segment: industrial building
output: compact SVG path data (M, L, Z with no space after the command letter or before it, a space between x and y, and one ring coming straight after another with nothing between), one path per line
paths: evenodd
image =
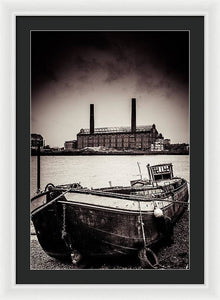
M164 139L160 138L156 139L154 143L151 144L151 151L164 151Z
M158 138L163 139L162 135L158 133L155 124L151 125L140 126L136 126L136 99L132 97L131 122L131 127L113 127L95 128L94 119L94 104L90 104L90 129L81 129L77 136L77 148L80 149L87 147L97 147L101 146L107 148L130 150L151 150L151 145L155 143Z
M45 141L41 135L40 134L36 134L35 133L31 134L31 149L37 149L39 145L42 149L45 145Z
M71 140L69 141L65 141L64 145L64 149L65 151L69 151L77 148L77 141L75 140Z

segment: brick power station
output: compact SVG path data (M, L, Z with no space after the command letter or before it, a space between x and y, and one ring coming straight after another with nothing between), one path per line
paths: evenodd
M131 127L113 127L95 128L94 121L94 104L90 104L90 129L81 129L77 136L77 148L81 149L85 147L97 147L102 146L106 148L120 149L147 150L151 149L151 144L155 143L156 139L163 139L162 135L158 133L155 124L151 125L141 126L136 126L136 99L132 97L131 122Z

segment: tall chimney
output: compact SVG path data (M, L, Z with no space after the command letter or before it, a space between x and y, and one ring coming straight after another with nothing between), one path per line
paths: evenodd
M132 107L131 122L131 130L132 132L136 132L136 98L132 98Z
M94 104L90 104L90 134L94 134Z

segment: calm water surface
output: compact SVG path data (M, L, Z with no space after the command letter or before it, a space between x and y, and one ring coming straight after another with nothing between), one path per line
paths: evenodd
M44 189L48 183L53 183L54 185L80 182L82 186L90 188L104 187L109 186L109 181L111 181L113 185L129 185L130 181L139 178L139 172L137 164L139 161L143 177L148 179L148 175L146 166L148 163L152 165L162 163L173 163L174 172L174 176L184 177L188 182L191 174L189 173L190 167L190 157L187 155L145 155L141 156L41 156L41 189ZM36 194L37 184L37 157L33 156L31 159L31 195Z

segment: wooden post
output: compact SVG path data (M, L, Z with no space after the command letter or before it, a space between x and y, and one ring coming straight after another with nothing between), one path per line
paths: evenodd
M147 166L149 177L149 179L152 183L153 180L152 175L150 169L150 164L148 164Z
M173 177L173 165L171 163L170 167L171 165L171 180Z
M40 192L40 145L38 145L37 156L37 193Z
M141 171L140 164L138 161L137 163L139 170L140 179L142 180L142 175Z

